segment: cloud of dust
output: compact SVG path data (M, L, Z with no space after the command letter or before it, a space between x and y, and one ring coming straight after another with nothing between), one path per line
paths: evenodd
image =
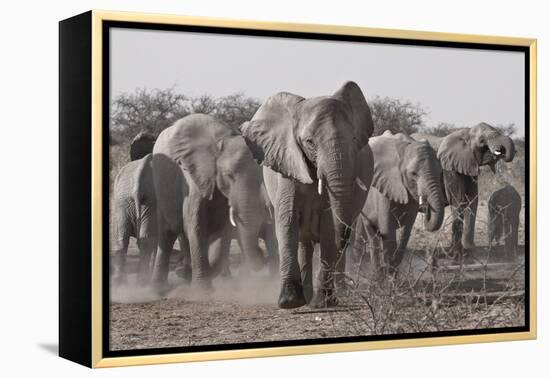
M259 272L251 272L241 268L242 271L233 271L232 277L219 277L214 280L213 285L213 291L206 293L195 289L191 286L183 284L176 286L166 297L173 298L187 299L194 301L217 301L250 305L255 304L276 304L278 299L279 291L279 281L278 277L271 277L266 269Z
M110 288L110 301L118 303L142 303L155 301L166 298L193 301L205 301L235 303L248 305L259 304L277 304L279 292L279 276L272 277L266 269L254 273L243 267L232 269L232 277L218 277L214 279L212 291L206 293L184 282L181 278L170 272L168 281L171 288L166 294L162 296L155 292L151 286L141 287L136 284L135 274L129 274L127 284L115 285L112 281Z

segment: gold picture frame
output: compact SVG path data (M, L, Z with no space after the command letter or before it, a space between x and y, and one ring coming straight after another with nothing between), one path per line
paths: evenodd
M106 367L244 358L426 346L534 339L537 335L536 278L536 239L537 169L536 165L537 63L537 39L370 28L363 27L252 21L168 15L101 11L94 10L60 23L60 148L61 174L60 215L62 241L60 247L60 356L91 367ZM175 26L179 25L284 32L313 33L320 35L371 37L403 41L422 41L523 47L528 53L527 79L529 91L528 116L529 164L528 168L529 208L529 226L528 275L529 279L528 306L528 330L518 332L415 338L291 346L282 346L195 352L108 357L104 355L105 325L103 321L104 292L103 280L105 265L103 258L105 217L103 204L104 188L104 117L105 97L103 74L105 69L104 50L105 26L106 22L121 22ZM91 169L77 178L82 188L91 185L85 193L66 187L70 175L75 172L67 160L79 152L68 145L76 140L89 145ZM75 216L68 207L89 194L90 198L86 200L84 217L89 216L89 223L74 223ZM81 71L71 72L70 61L81 65ZM74 238L91 242L89 246L81 247ZM84 258L70 257L85 248ZM77 337L87 342L79 351ZM73 123L76 121L90 121L89 126ZM77 93L90 94L82 99ZM82 297L75 301L78 289ZM88 52L77 59L83 49ZM67 235L71 232L76 235L72 239ZM86 233L87 239L77 237Z

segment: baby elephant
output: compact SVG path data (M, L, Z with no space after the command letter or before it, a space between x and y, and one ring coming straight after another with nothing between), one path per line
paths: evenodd
M498 245L501 239L504 238L505 255L508 260L512 260L517 255L518 239L519 213L520 213L522 202L520 195L514 187L510 185L506 185L492 194L488 201L489 220L488 223L488 238L489 246L492 246L494 241Z

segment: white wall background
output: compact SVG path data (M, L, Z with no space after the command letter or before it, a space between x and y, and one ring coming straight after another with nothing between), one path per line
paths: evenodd
M0 375L5 376L101 376L186 377L230 374L257 377L308 375L348 377L368 376L493 377L543 376L548 373L550 348L547 307L550 281L547 276L550 218L543 210L550 210L549 201L541 195L550 190L544 142L550 142L550 129L546 128L550 115L550 29L544 1L489 1L469 0L443 1L405 0L352 1L246 0L73 1L65 3L20 0L3 2L1 28L0 90L2 95L1 154L2 179L0 187L1 213L0 307ZM538 238L539 268L538 293L539 339L535 341L377 351L141 367L104 370L93 372L54 356L57 340L58 156L58 96L58 21L92 8L309 23L318 23L498 35L534 37L539 38L539 123L539 234Z

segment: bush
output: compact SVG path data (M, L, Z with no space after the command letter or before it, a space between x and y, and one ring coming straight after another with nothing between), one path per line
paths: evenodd
M369 101L369 105L374 123L374 136L381 135L384 131L389 130L393 133L405 133L409 135L419 131L425 127L424 117L429 113L419 104L414 104L409 101L405 101L400 99L389 97L381 97L377 96Z

